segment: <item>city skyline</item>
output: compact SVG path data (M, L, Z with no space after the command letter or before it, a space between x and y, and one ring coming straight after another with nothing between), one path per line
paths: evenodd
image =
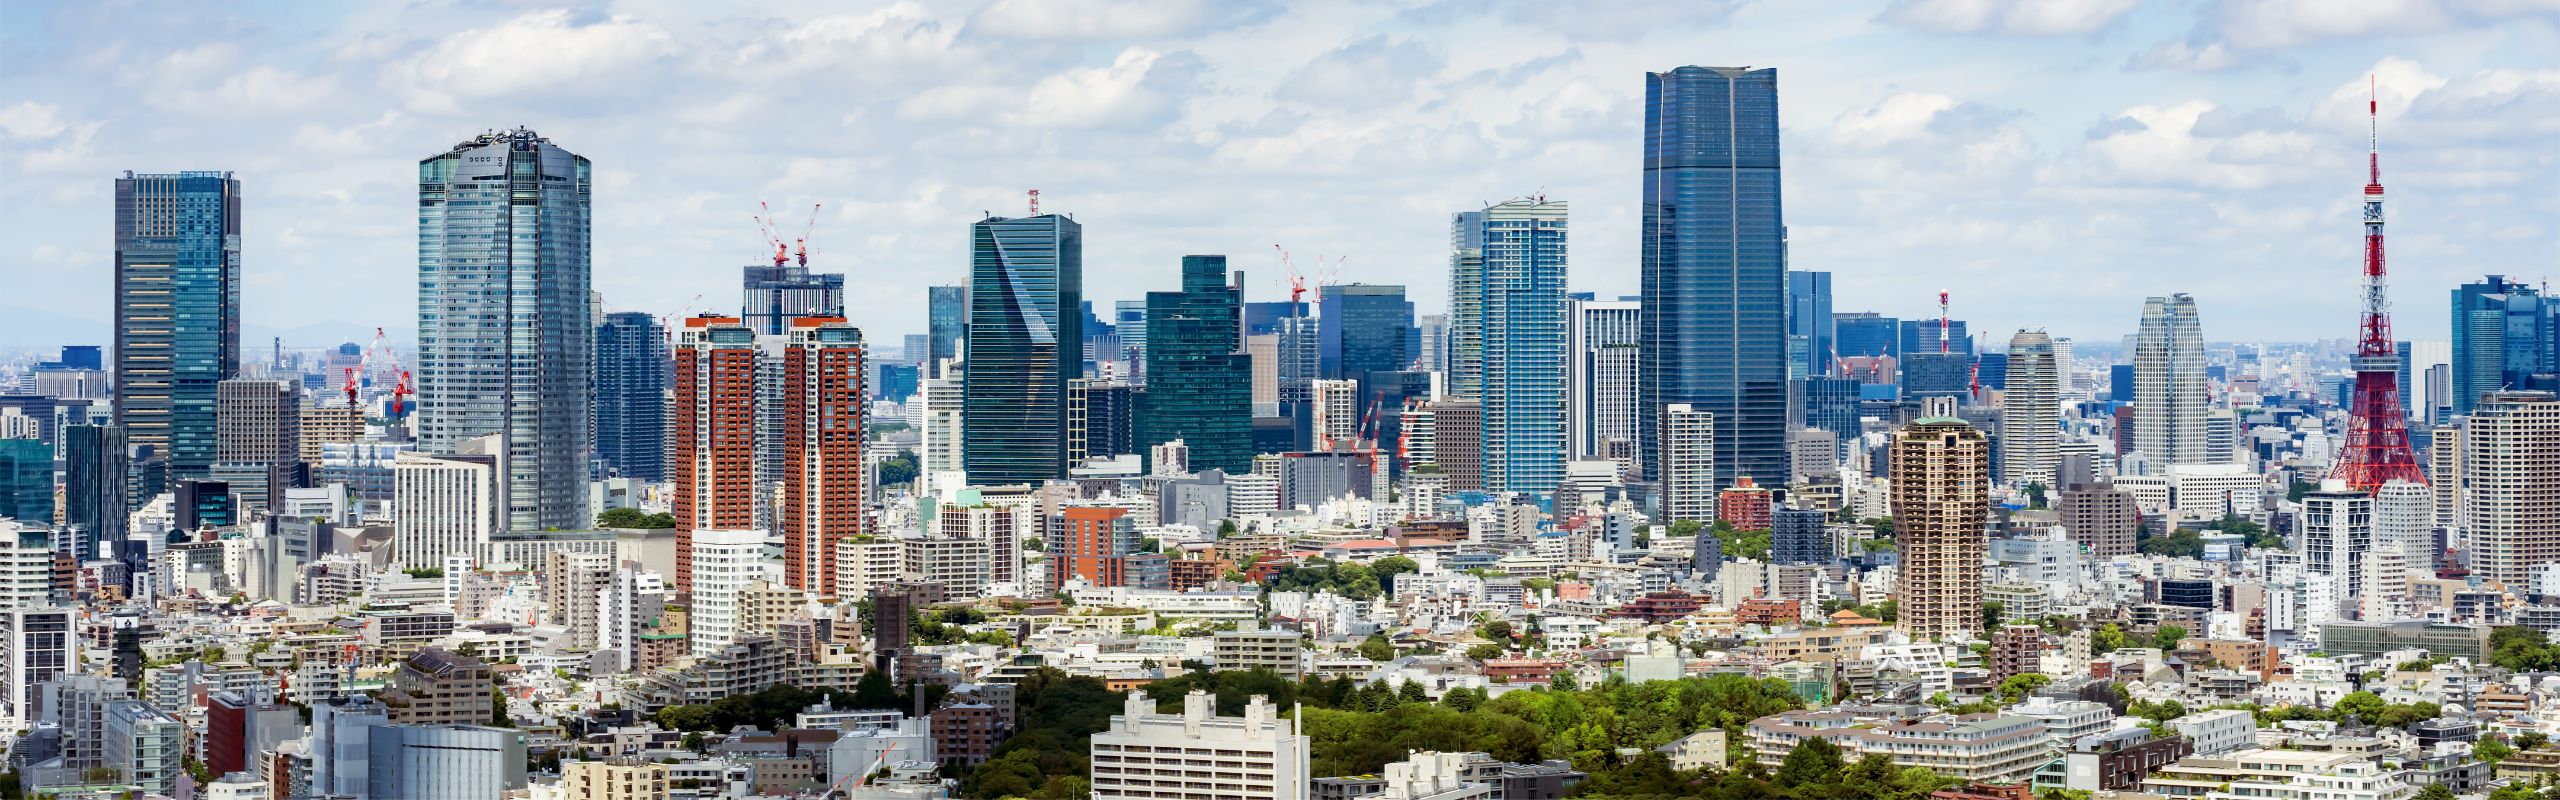
M1924 316L1933 290L1956 285L1958 314L1989 334L2033 326L2094 343L2132 330L2142 295L2192 292L2207 309L2240 307L2267 283L2317 279L2336 301L2272 307L2216 325L2216 340L2343 339L2355 294L2339 277L2354 262L2352 170L2364 140L2357 105L2372 74L2394 171L2394 280L2402 338L2442 338L2445 290L2489 272L2534 279L2533 255L2549 252L2553 158L2534 149L2532 118L2560 88L2547 18L2416 3L2316 30L2289 23L2213 41L2243 13L2092 3L2090 14L1944 16L1948 3L1772 10L1717 7L1630 41L1605 9L1578 26L1540 26L1534 11L1467 13L1450 6L1309 10L1179 2L1071 25L1009 8L947 9L902 5L826 19L704 20L641 3L606 12L314 17L319 35L282 43L274 19L199 20L185 46L170 46L182 14L108 34L88 9L22 10L0 73L32 79L27 97L0 96L0 166L29 188L0 197L10 284L62 302L6 300L0 347L35 347L105 331L111 310L106 226L76 211L102 201L119 171L233 170L244 188L243 337L256 344L281 329L310 347L380 326L413 343L405 282L417 253L398 215L412 159L483 129L524 124L599 158L595 283L609 309L673 313L693 294L728 295L736 269L764 255L749 217L760 199L787 211L821 203L812 268L848 274L856 323L878 334L924 331L925 286L960 282L967 265L963 226L983 212L1018 215L1029 187L1094 229L1087 297L1114 302L1168 286L1155 266L1195 252L1231 255L1253 303L1287 291L1269 244L1348 258L1340 279L1411 286L1418 314L1445 308L1445 212L1540 191L1578 206L1573 292L1636 293L1635 187L1644 72L1700 62L1785 67L1790 268L1837 274L1835 309ZM490 40L553 40L560 86L491 74ZM969 64L891 104L813 95L840 80L906 80L948 64ZM124 110L75 96L85 80L191 96ZM90 80L62 77L93 54L156 46L162 57ZM775 111L855 136L737 139ZM1889 54L1964 44L1967 52L1936 70L1879 72ZM833 51L874 54L892 76L849 76ZM2184 53L2233 62L2200 72L2152 68ZM565 86L610 75L613 91L564 98ZM250 151L248 141L289 141L294 160ZM701 137L735 146L710 155L668 145ZM625 122L672 117L678 130L643 134ZM1242 212L1261 206L1305 209L1284 222ZM2064 47L2095 48L2059 65L2045 55ZM1472 37L1519 45L1479 53ZM1201 162L1231 175L1195 180ZM423 39L379 33L406 24Z

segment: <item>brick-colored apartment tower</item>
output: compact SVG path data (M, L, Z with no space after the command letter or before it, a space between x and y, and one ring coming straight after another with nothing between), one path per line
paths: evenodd
M783 463L781 505L775 516L784 542L785 585L829 597L836 597L836 543L868 532L868 511L864 463L868 383L865 348L861 331L841 317L798 317L791 320L783 352L781 425Z
M754 331L734 317L699 316L683 320L674 354L673 401L668 417L667 468L673 483L672 511L676 524L676 589L684 593L692 590L692 532L699 530L748 530L755 524L756 382L759 349Z

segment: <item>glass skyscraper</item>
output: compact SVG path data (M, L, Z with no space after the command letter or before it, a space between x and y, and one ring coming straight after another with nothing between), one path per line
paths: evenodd
M2470 414L2483 394L2505 390L2555 390L2553 373L2560 373L2560 303L2542 296L2534 287L2491 274L2479 282L2462 284L2451 292L2451 358L2452 405L2454 414Z
M1787 275L1787 341L1790 377L1796 379L1828 374L1833 364L1835 329L1832 308L1831 273L1814 271L1788 271Z
M1776 69L1686 67L1648 75L1641 230L1642 304L1639 447L1646 476L1659 475L1659 422L1665 405L1682 404L1714 415L1713 460L1716 486L1732 486L1740 475L1776 482L1787 477L1788 381L1785 316L1786 235L1781 211Z
M115 418L134 444L151 445L165 453L172 476L203 477L215 459L217 384L237 376L240 358L241 190L230 172L189 171L159 174L127 173L115 182Z
M929 340L927 352L921 355L925 372L929 376L940 377L942 361L959 355L961 345L967 334L967 321L966 286L929 286L928 291L929 312L928 329Z
M1251 433L1251 359L1241 343L1241 282L1230 282L1224 255L1195 255L1181 259L1181 291L1147 293L1144 315L1148 382L1134 450L1144 454L1155 445L1177 439L1186 441L1191 470L1219 469L1235 475L1251 471L1254 452Z
M1401 285L1347 284L1322 287L1319 303L1319 371L1322 378L1334 380L1357 380L1371 372L1405 370L1412 362L1406 339L1414 320L1413 309Z
M973 256L968 292L963 380L962 466L970 482L983 485L1034 484L1063 477L1068 473L1066 383L1081 376L1083 311L1081 293L1081 226L1063 215L1050 214L1024 218L989 217L972 225Z
M42 528L51 526L54 514L53 448L44 441L30 438L0 439L0 518L9 518L26 525Z
M787 332L790 320L796 317L843 317L844 275L835 273L811 273L804 263L775 263L770 265L750 265L742 269L743 296L741 317L746 325L761 335L780 336Z
M1900 353L1898 345L1900 320L1869 312L1835 313L1833 319L1835 356L1840 358L1894 356Z
M64 459L64 508L66 520L78 530L79 540L70 547L75 559L83 561L111 556L114 544L124 540L132 507L128 495L128 475L131 471L130 452L123 429L111 426L73 425L62 428L62 448Z
M1483 482L1486 491L1552 493L1563 480L1567 447L1566 403L1567 351L1567 204L1537 198L1507 201L1459 218L1480 220L1481 265L1475 316L1480 320Z
M666 399L671 364L666 331L654 316L641 312L618 312L607 315L595 331L595 450L598 461L620 475L650 482L665 481Z
M429 452L450 453L465 440L496 433L505 437L504 518L508 530L586 529L592 521L585 510L591 448L595 329L591 317L591 163L528 129L484 133L419 162L419 364L417 374L419 446Z

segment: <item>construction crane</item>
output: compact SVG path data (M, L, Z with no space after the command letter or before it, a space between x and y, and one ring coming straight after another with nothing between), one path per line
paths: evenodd
M807 242L813 231L823 203L813 203L812 210L809 219L800 235L795 241L796 256L798 265L805 268L808 264L809 252L807 248Z
M789 261L789 245L779 234L768 202L759 200L760 212L753 217L759 233L765 238L767 244L775 249L771 258L773 266L782 266Z
M1293 308L1301 301L1306 289L1305 279L1295 268L1289 253L1283 246L1276 243L1273 246L1278 253L1284 268L1284 274L1290 286L1290 301Z

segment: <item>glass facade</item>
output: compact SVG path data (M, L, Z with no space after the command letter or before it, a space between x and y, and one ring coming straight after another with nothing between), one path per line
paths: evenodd
M1659 475L1659 422L1664 406L1683 403L1715 416L1714 464L1717 486L1731 486L1740 475L1776 482L1788 475L1788 392L1785 321L1786 236L1781 208L1776 69L1688 67L1648 75L1641 231L1642 304L1639 447L1646 476Z
M1222 469L1233 475L1251 471L1255 451L1251 426L1251 360L1241 342L1241 289L1229 281L1225 256L1197 255L1182 258L1180 292L1148 292L1144 317L1148 382L1135 450L1144 455L1155 445L1181 438L1187 445L1191 470Z
M494 433L505 435L505 520L508 530L583 529L592 523L585 509L591 452L595 330L591 316L591 163L527 129L482 134L419 162L419 294L418 439L422 450L447 454L465 440Z
M607 315L595 333L595 457L607 469L623 476L651 482L665 481L666 402L670 367L666 330L653 315L640 312L618 312Z
M38 527L50 527L54 516L53 462L52 447L40 439L0 439L0 516Z
M1567 352L1567 210L1565 202L1540 198L1499 203L1481 212L1481 293L1476 304L1480 318L1483 484L1487 491L1551 493L1563 482L1567 448L1566 402Z
M1322 378L1333 380L1358 379L1370 372L1403 370L1412 362L1407 337L1414 320L1413 308L1402 285L1347 284L1323 287L1319 304L1320 338L1319 370Z
M1835 325L1833 319L1831 273L1816 271L1788 271L1787 276L1787 324L1790 379L1829 374L1834 354Z
M77 529L79 539L73 546L74 557L83 561L111 556L99 543L124 541L131 507L128 500L129 449L122 429L111 426L74 425L63 428L65 520Z
M1797 392L1802 412L1800 426L1823 430L1834 434L1838 447L1835 459L1856 443L1861 433L1860 416L1860 383L1853 379L1838 377L1810 377L1798 382Z
M1834 346L1837 357L1846 358L1898 355L1899 320L1867 312L1834 315Z
M2480 282L2464 284L2452 290L2451 363L2453 413L2468 414L2476 407L2482 394L2504 390L2559 390L2553 375L2560 372L2560 303L2541 296L2534 287L2491 274Z
M962 466L971 483L983 485L1032 484L1063 477L1068 473L1066 382L1081 377L1082 322L1081 281L1081 225L1063 216L1051 214L1025 218L992 217L974 224L963 377Z
M928 350L923 356L923 366L929 376L940 377L941 361L959 356L961 345L967 334L967 319L966 286L930 286L928 290L929 312L929 337Z
M172 475L194 477L206 474L215 459L217 383L236 376L239 368L239 311L242 232L240 183L228 172L192 171L166 174L127 174L115 182L115 265L116 271L115 418L134 443L153 445L166 454Z
M796 317L843 317L844 275L832 273L810 273L804 263L777 263L770 265L751 265L742 269L743 297L741 318L747 326L762 335L781 336L787 332L789 321Z

